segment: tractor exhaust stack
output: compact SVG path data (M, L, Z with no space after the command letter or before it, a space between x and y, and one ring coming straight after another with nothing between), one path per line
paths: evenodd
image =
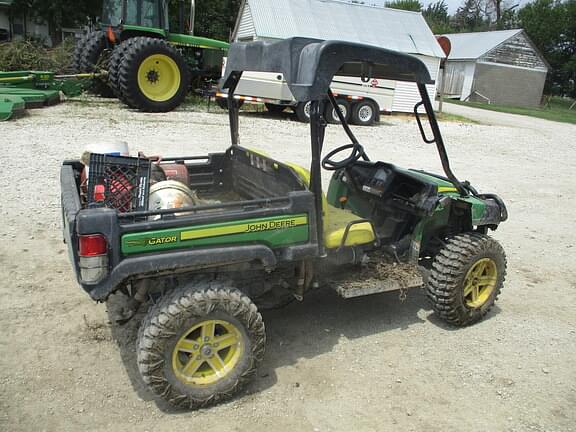
M195 21L195 0L191 0L190 20L190 24L189 29L190 35L194 35Z

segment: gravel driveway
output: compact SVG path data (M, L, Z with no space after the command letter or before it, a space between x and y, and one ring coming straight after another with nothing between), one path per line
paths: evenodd
M7 431L147 431L545 431L576 431L576 201L574 197L576 162L576 126L498 114L503 120L496 126L449 123L441 124L455 173L485 192L499 193L509 205L510 219L494 234L508 252L509 275L496 308L480 324L457 330L442 324L431 311L422 292L412 291L403 305L394 293L343 301L330 291L315 292L303 301L264 315L268 332L267 355L258 377L245 395L223 405L196 412L178 412L155 400L138 379L134 356L135 321L123 327L110 325L105 305L96 305L76 286L61 238L59 206L59 165L64 158L78 158L86 144L99 139L123 139L130 143L132 151L169 155L196 154L224 150L229 142L226 114L184 111L163 115L133 113L114 103L70 102L53 108L33 111L27 118L0 124L0 216L0 430ZM355 129L371 157L405 166L441 171L436 149L421 142L414 121L386 116L378 127ZM241 116L242 145L263 150L279 159L309 164L308 127L285 117L276 120L256 113ZM348 142L341 131L333 127L327 132L327 149Z

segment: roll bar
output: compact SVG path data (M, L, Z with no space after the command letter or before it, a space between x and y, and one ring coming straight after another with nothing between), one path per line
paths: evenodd
M266 42L236 43L231 45L226 70L220 86L228 91L227 101L229 112L231 142L234 147L240 144L239 131L239 106L234 96L236 89L244 71L282 72L284 77L296 100L302 102L310 101L311 164L310 190L314 193L315 199L318 244L320 256L326 255L324 244L323 195L321 176L321 159L325 134L326 122L323 117L325 101L329 101L335 109L341 121L342 126L354 145L360 145L338 108L336 100L329 89L334 75L355 76L394 80L415 82L422 100L414 108L419 129L425 142L436 144L444 172L462 196L469 196L469 189L456 178L450 167L449 160L434 111L425 85L433 83L424 64L416 58L408 55L370 46L337 41L323 41L301 38L293 38L278 42ZM419 107L424 107L431 127L433 138L427 138L418 111Z

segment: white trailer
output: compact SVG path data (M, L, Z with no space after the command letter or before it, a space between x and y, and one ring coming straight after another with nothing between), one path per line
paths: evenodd
M445 56L443 51L421 13L368 5L375 2L348 2L328 0L243 0L231 39L235 42L264 41L274 41L296 36L321 40L340 40L376 46L412 55L420 59L427 66L432 80L437 80L440 63ZM375 100L381 112L400 112L413 113L414 105L421 100L419 92L414 83L399 81L395 83L379 83L374 86L376 90L370 89L371 83L354 82L352 87L348 83L342 84L337 77L331 89L343 95L341 99L351 103L353 95ZM435 84L428 84L427 89L431 100L435 101L436 89ZM257 98L263 96L255 92L239 94ZM379 100L379 92L384 93L385 102ZM357 88L365 88L368 92L357 93ZM370 108L363 108L362 113L368 114ZM388 91L392 91L392 102L390 102ZM264 83L271 79L262 79Z
M331 87L342 113L347 122L358 125L370 125L379 119L380 113L391 113L396 83L393 81L370 79L364 82L359 78L335 76ZM242 77L237 88L235 97L243 103L264 104L270 112L279 113L288 108L292 109L300 121L308 122L310 115L309 111L310 103L298 103L293 97L281 74L256 72L245 72ZM325 117L328 122L335 123L340 122L337 114L331 105L327 103ZM218 92L217 97L225 98L226 94Z

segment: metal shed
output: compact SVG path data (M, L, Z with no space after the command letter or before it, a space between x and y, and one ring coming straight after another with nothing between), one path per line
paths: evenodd
M277 40L298 36L326 40L341 40L372 45L414 55L425 63L433 80L437 78L441 60L444 54L432 32L421 14L407 11L327 0L244 0L242 4L232 38L233 41ZM412 112L414 105L421 100L415 83L396 82L392 111L401 112ZM430 97L434 100L436 93L436 86L432 84L427 86Z
M446 63L446 81L443 88L446 97L463 100L477 101L498 104L522 106L536 106L540 104L549 65L522 29L500 31L451 34L444 35L451 41L452 50Z

